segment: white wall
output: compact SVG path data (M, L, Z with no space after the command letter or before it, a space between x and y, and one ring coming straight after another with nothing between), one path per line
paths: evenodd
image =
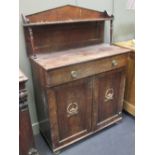
M135 11L133 10L128 10L127 7L127 0L114 0L114 9L113 13L115 17L114 20L114 26L113 41L115 42L120 41L127 40L135 38Z

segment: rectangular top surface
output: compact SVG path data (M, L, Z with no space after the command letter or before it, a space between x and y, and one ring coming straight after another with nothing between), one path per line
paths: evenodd
M97 45L89 46L81 48L72 49L59 52L56 52L44 54L37 54L37 58L36 59L32 58L36 63L46 70L51 70L53 69L71 65L81 63L99 59L121 54L127 53L131 51L130 49L124 48L119 47L107 44L99 44Z

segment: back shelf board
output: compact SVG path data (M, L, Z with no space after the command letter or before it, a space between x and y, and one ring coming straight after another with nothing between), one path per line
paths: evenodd
M71 5L67 5L65 6L64 6L48 10L25 16L23 16L24 28L25 32L25 36L27 44L27 51L29 56L34 56L34 58L36 54L45 54L46 52L51 53L57 51L68 50L73 48L84 47L89 45L99 44L104 42L104 24L106 20L110 21L110 44L112 41L112 25L113 15L108 15L106 11L102 12Z
M23 16L24 25L25 27L30 26L50 25L57 24L62 24L84 22L98 22L107 20L111 20L113 19L113 15L108 15L106 11L102 12L97 11L80 7L71 5L65 5L67 6L63 6L48 10L25 16Z

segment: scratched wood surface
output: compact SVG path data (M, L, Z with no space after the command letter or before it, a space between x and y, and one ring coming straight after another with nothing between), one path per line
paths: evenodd
M109 57L115 55L131 52L129 51L132 51L126 48L121 48L116 46L105 44L98 44L100 45L89 46L84 48L80 48L68 50L60 52L56 52L44 54L39 54L37 55L37 59L33 59L34 61L46 70L54 69L57 68L74 64L85 62L97 59Z
M87 20L94 19L92 20L98 19L102 19L102 20L112 16L109 16L105 13L94 10L89 9L76 6L70 5L66 5L64 6L63 6L48 10L41 12L36 13L31 15L26 16L26 18L28 21L28 23L42 23L54 21L65 22L71 21L75 21L79 20L79 21L83 20Z
M128 59L128 54L123 54L119 55L113 56L109 58L101 59L93 61L91 61L84 63L77 64L52 70L48 71L48 74L46 74L46 79L45 77L46 84L49 88L49 86L53 86L64 83L74 81L78 79L84 78L95 75L101 73L119 68L126 66ZM114 66L112 62L114 61L118 64ZM74 76L73 74L74 71Z
M77 6L65 5L67 6L64 6L48 10L33 14L25 16L23 14L23 23L25 35L25 37L27 45L27 51L29 56L35 54L48 52L50 53L54 51L59 51L73 48L86 46L100 43L104 42L103 37L104 39L104 29L105 21L110 21L110 40L112 40L112 25L113 15L108 15L106 11L102 12L97 11L79 7Z
M68 6L59 7L23 17L26 42L28 55L31 61L35 92L36 104L41 133L46 139L53 151L55 152L88 136L93 134L102 129L122 119L121 113L124 90L125 69L127 64L128 56L131 50L132 49L123 48L112 45L104 44L104 29L105 21L110 21L110 43L112 43L112 27L113 15L109 16L105 10L105 12L101 12L79 7L67 5ZM111 99L105 103L106 96ZM110 90L114 90L114 94L108 91Z

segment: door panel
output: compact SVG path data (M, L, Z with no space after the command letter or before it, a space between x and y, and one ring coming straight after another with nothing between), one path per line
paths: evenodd
M123 99L124 89L123 89L125 81L125 72L123 68L122 69L118 69L113 71L106 72L102 74L97 75L94 79L94 102L93 106L94 112L94 129L102 128L104 126L112 120L113 120L118 117L120 112L121 112L122 108Z
M56 115L56 120L53 119L53 122L50 123L55 125L54 126L55 130L53 134L55 134L57 137L54 138L58 140L55 145L61 145L69 142L90 132L91 128L92 98L92 80L89 78L86 79L84 79L73 82L55 87L51 89L49 95L52 95L53 100L50 101L52 101L49 106L52 104L56 107L56 111L52 108L51 108L54 118Z

